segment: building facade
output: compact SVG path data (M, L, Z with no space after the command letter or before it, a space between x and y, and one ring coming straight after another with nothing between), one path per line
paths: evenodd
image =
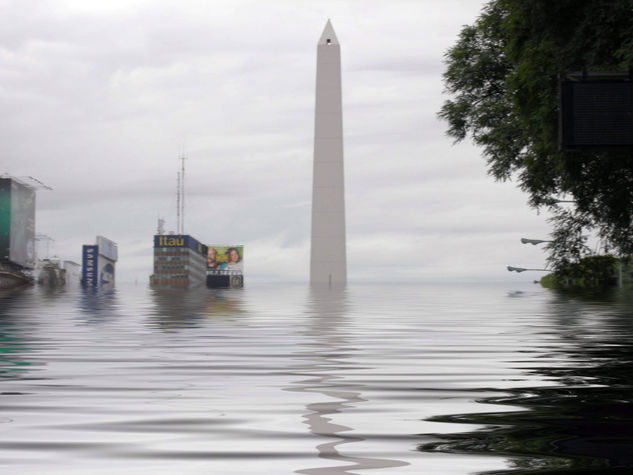
M189 288L204 284L206 280L207 270L207 246L202 244L190 235L154 235L154 269L153 274L150 278L150 284L154 287Z

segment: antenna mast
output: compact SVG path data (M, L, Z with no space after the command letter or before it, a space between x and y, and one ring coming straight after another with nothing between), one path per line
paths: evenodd
M159 216L158 218L157 233L159 235L164 235L165 233L164 224L165 226L165 219Z
M185 163L186 157L183 150L180 158L181 162L180 183L181 183L180 190L181 195L180 200L181 212L180 210L181 222L181 234L185 234L185 183L184 178L185 180Z
M185 161L186 157L183 151L178 159L181 161L181 165L180 169L177 174L177 234L184 234L185 198L184 177L185 179Z
M177 225L176 234L181 234L181 181L181 177L180 172L181 171L177 172Z

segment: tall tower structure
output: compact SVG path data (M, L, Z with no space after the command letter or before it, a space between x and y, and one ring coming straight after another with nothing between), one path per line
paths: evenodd
M315 284L344 285L347 279L344 186L343 138L342 117L340 45L329 19L317 44L317 63L313 176L310 282Z

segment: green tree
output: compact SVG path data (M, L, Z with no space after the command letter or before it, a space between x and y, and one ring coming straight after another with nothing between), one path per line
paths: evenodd
M515 179L522 190L528 193L530 205L536 208L547 208L552 211L553 241L549 246L551 261L558 269L587 255L584 237L587 231L594 229L604 244L605 250L622 255L633 255L633 151L560 151L558 145L558 94L560 74L573 71L629 71L633 66L633 0L493 0L488 2L474 24L463 28L456 43L446 54L445 87L451 98L445 102L438 115L448 122L448 134L458 142L470 136L476 145L482 147L489 173L497 180ZM560 198L575 201L571 209L559 203Z

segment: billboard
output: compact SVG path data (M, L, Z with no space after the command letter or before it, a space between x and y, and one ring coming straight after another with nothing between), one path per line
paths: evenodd
M102 236L97 236L97 242L98 250L99 254L114 262L118 261L118 249L116 243Z
M14 181L10 184L12 189L11 196L11 229L10 260L25 267L34 267L35 255L35 191L31 188Z
M83 245L82 258L82 273L81 282L83 287L90 288L96 288L113 289L115 280L115 261L106 257L100 253L100 249L98 245Z
M97 259L97 272L96 276L98 280L98 284L100 288L107 290L114 288L115 280L115 261L112 260L100 254Z
M154 247L157 248L172 247L177 248L181 248L185 247L193 250L197 253L205 257L207 256L207 246L202 244L190 235L154 235Z
M0 178L0 259L5 260L9 260L10 237L11 223L11 180L7 178Z
M223 246L207 245L207 275L243 275L243 267L244 249L242 245L228 246Z
M24 267L33 268L35 259L35 191L31 188L9 178L1 178L0 183L0 258L5 259Z

